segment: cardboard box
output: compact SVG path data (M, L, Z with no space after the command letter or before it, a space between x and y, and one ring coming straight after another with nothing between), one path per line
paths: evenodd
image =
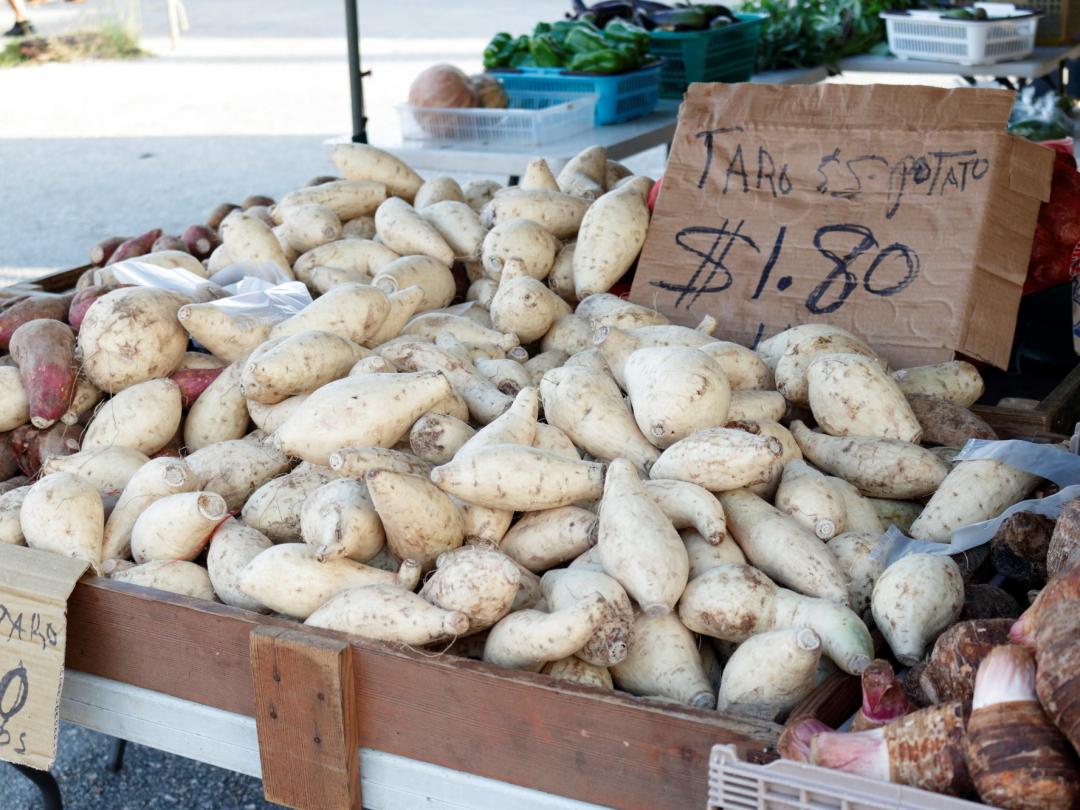
M677 323L694 324L709 313L721 321L717 336L752 345L794 324L830 322L862 336L896 366L941 361L957 351L1005 368L1040 203L1049 197L1053 152L1005 132L1013 97L1010 91L902 86L695 84L687 91L662 188L631 291L633 301L656 307Z

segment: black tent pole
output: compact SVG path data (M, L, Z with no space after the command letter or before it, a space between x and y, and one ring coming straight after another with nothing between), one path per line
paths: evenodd
M366 120L363 97L362 79L365 74L361 72L360 60L357 0L345 0L346 24L352 119L352 143L367 143Z

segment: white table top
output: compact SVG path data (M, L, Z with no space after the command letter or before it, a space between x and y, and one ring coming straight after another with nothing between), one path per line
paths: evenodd
M591 145L605 145L610 159L620 160L671 141L674 135L676 123L676 111L661 110L624 123L597 127L539 146L462 144L413 142L380 143L375 145L395 155L414 168L448 172L464 172L486 174L520 175L531 158L542 154L554 172L558 172L568 160Z
M872 72L926 74L943 74L965 76L1013 77L1031 80L1037 79L1056 70L1062 61L1080 58L1080 44L1063 47L1038 47L1028 59L1017 61L975 66L941 62L899 58L895 56L880 56L865 54L841 60L838 65L843 72Z

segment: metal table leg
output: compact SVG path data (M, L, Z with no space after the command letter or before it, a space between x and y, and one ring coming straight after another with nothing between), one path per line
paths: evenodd
M127 740L120 738L114 738L111 744L111 748L107 765L108 770L113 773L119 773L123 766L127 743Z
M367 143L366 120L364 107L362 83L363 77L370 74L361 71L360 60L357 0L345 0L346 26L352 121L352 142L357 143Z
M23 765L15 764L14 767L20 771L23 775L35 784L42 796L44 810L63 810L63 803L60 789L55 779L50 772L34 769Z

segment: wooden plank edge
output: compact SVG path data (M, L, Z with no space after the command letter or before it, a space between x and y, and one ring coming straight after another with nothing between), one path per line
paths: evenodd
M357 693L361 694L360 744L378 750L582 800L643 807L660 799L673 780L684 800L697 802L707 793L707 761L713 743L734 743L746 760L762 762L773 759L781 725L670 704L662 704L602 690L556 682L544 675L503 670L480 662L361 641L337 632L304 628L308 632L346 640L353 651ZM263 626L300 627L295 622L177 595L91 577L79 582L71 602L69 665L74 669L250 716L254 713L248 646L250 630ZM499 721L508 751L483 752L487 739L481 728L462 733L455 713L443 704L443 692L453 705L480 707L474 714ZM170 664L169 656L202 669L193 677ZM442 741L455 735L473 742L457 746ZM535 767L537 757L554 763L551 768ZM490 700L498 703L501 714L485 706Z

